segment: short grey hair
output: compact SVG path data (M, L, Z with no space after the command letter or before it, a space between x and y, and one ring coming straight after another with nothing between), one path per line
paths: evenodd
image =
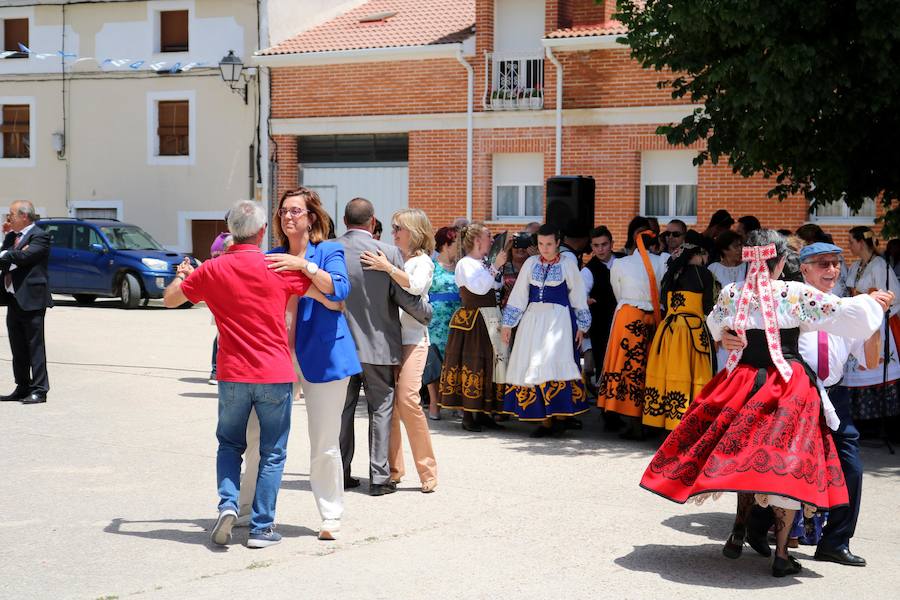
M253 241L258 232L267 224L265 212L262 207L258 202L250 200L243 200L235 204L233 208L229 211L228 220L228 227L235 243L238 244L249 241Z
M13 202L16 207L16 212L20 215L24 216L28 218L30 222L35 222L37 218L36 212L34 206L30 201L26 200L20 200Z
M774 244L776 251L776 257L765 261L770 272L775 269L781 259L787 255L789 249L785 236L772 229L759 229L751 232L748 236L744 245L745 247L760 246L766 246L770 244Z

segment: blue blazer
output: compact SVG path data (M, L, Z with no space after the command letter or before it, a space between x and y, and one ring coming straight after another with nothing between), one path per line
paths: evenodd
M299 299L295 341L295 352L304 376L309 382L322 383L342 379L361 372L362 368L358 359L356 347L343 313L330 310L315 300L304 297ZM344 301L351 290L342 245L336 242L325 241L318 244L308 243L305 258L330 274L334 284L334 294L326 295L328 299L337 302ZM286 252L285 248L279 247L270 252Z

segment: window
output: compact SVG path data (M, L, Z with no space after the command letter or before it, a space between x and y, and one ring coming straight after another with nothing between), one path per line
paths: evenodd
M187 52L189 48L189 10L177 10L175 11L164 11L160 12L160 52Z
M60 248L72 248L72 241L73 225L62 223L55 223L51 224L41 225L43 229L47 232L50 237L51 243L51 247Z
M2 133L2 147L0 147L0 158L30 158L30 105L7 104L2 106L0 129Z
M815 221L834 222L858 222L871 223L876 215L876 204L874 199L870 198L865 198L861 207L858 211L852 211L843 201L834 202L824 206L817 207L811 211L811 216Z
M103 242L96 230L90 227L82 225L75 226L74 249L84 251L91 251L93 243L103 245Z
M29 47L29 24L27 18L3 19L3 52L14 52L6 57L9 58L27 58L28 54L21 51L20 44L25 47Z
M394 134L331 135L311 136L301 136L298 140L298 152L300 161L304 164L317 163L395 162L408 162L408 133Z
M692 162L696 154L692 151L647 151L642 153L642 187L641 191L642 213L647 216L665 217L696 218L697 212L697 168Z
M541 219L543 215L543 202L544 190L543 186L544 164L543 153L502 153L493 155L494 218L500 220Z
M176 100L172 101L158 101L158 125L157 134L159 139L158 156L186 156L190 155L189 116L189 102L185 100Z
M107 219L118 220L118 209L114 207L108 208L75 208L75 217L81 219Z

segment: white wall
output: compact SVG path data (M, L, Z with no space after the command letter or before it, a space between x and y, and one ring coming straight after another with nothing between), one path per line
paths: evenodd
M494 53L499 54L530 54L542 52L541 40L544 36L545 28L545 0L495 0L494 40Z

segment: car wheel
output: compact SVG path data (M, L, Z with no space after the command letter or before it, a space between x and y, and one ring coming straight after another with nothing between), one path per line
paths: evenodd
M120 298L124 308L129 309L137 308L141 300L141 290L139 282L134 275L127 273L122 278L120 285Z
M97 296L90 294L74 294L74 298L77 304L81 305L85 305L93 303Z

